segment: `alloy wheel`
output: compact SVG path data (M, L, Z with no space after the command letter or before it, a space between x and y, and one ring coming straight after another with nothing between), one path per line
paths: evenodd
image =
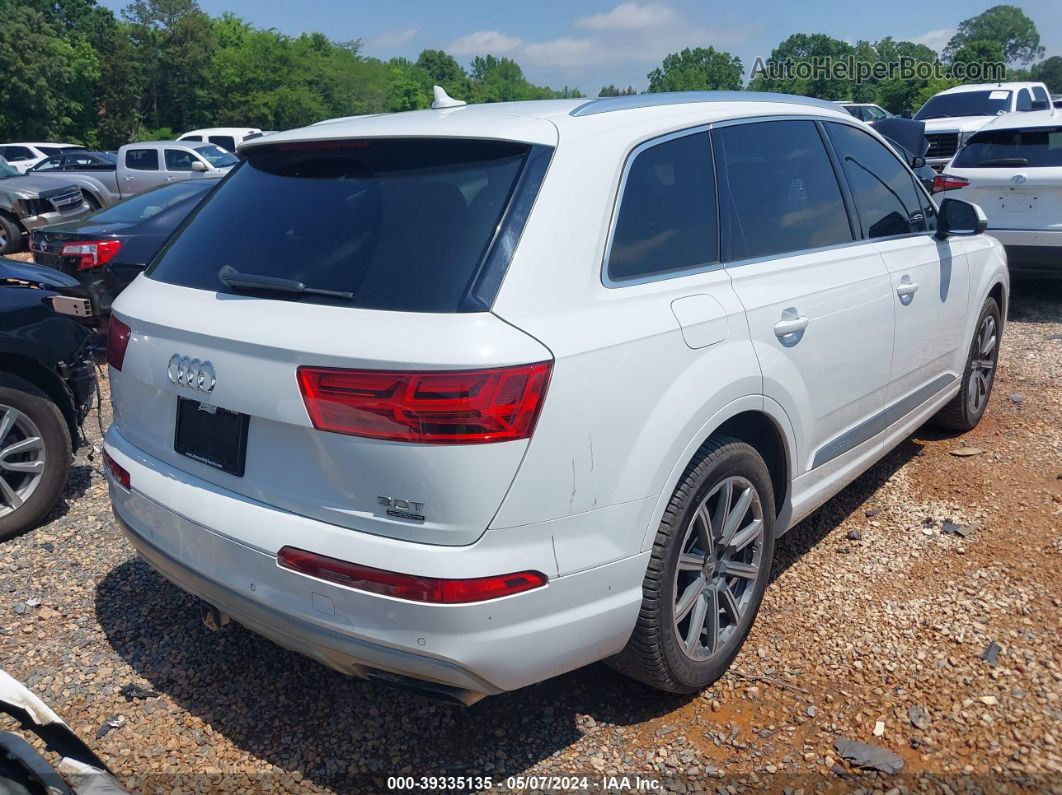
M717 654L737 635L742 618L750 607L761 571L764 531L762 502L756 488L745 477L731 476L716 484L701 501L687 525L676 570L674 586L674 628L680 648L686 656L695 661L703 661Z
M45 472L46 462L44 440L35 423L23 412L10 406L0 404L0 516L5 516L17 510L30 498L39 485Z
M976 415L982 410L990 391L996 365L998 342L997 325L994 317L990 313L983 318L976 338L974 355L971 359L968 376L968 407L971 414Z

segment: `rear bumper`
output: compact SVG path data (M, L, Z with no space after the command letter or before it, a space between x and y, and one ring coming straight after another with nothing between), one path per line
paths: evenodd
M134 449L113 428L108 432L106 450L130 472L133 490L124 489L109 478L112 503L116 517L141 556L163 576L259 634L343 672L364 677L408 677L440 687L451 697L469 704L482 696L518 688L569 671L620 651L634 626L641 600L641 587L649 552L552 580L545 587L497 600L463 605L433 605L404 601L337 585L278 567L275 550L259 550L182 516L179 505L186 498L248 528L258 526L268 512L271 520L291 516L291 544L329 554L306 535L306 520L195 480ZM448 552L455 577L468 576L482 566L482 555L497 556L497 548L483 552L482 542ZM409 548L409 556L396 549L390 568L423 575L410 560L423 554L425 544L387 540L387 544ZM148 494L159 477L166 480L168 507ZM528 568L516 557L500 573ZM366 534L366 546L382 542ZM176 492L173 477L186 481ZM520 535L523 528L498 532Z
M1002 243L1007 254L1008 264L1011 272L1025 275L1058 278L1062 278L1062 230L1045 230L989 229L988 233Z

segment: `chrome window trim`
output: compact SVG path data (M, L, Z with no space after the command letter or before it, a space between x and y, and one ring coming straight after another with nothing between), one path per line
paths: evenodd
M608 236L600 267L600 281L605 288L614 289L641 285L760 263L767 261L816 253L847 247L912 237L935 237L933 232L915 232L880 238L867 238L861 228L861 220L855 207L850 208L856 213L854 220L860 225L859 235L851 241L810 249L802 249L754 258L726 261L722 260L719 190L718 176L710 144L708 151L715 179L717 222L717 251L718 261L698 267L663 272L649 276L614 281L608 274L608 264L618 219L618 214L631 166L638 155L651 146L689 135L746 124L793 120L844 124L860 130L874 138L909 172L916 188L928 196L931 204L939 212L939 206L911 170L887 143L864 123L839 109L837 116L817 113L804 113L770 114L713 121L656 135L634 144L626 154L619 184L613 198L613 206L609 216ZM843 199L848 180L842 172L839 176L845 187L840 186ZM829 157L832 141L824 141L824 148Z

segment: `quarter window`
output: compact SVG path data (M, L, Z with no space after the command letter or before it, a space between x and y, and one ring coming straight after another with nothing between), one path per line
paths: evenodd
M125 163L127 168L135 170L159 170L159 160L158 151L154 149L131 149L126 152Z
M737 260L795 252L849 242L854 239L837 178L820 135L813 122L793 120L752 123L721 128L712 132L717 168L721 183L721 214L726 260Z
M877 238L928 231L925 212L909 171L889 148L867 133L851 126L831 122L826 125L850 188L867 237Z
M671 139L644 149L635 156L627 172L618 216L608 256L607 272L610 279L616 281L637 279L698 268L718 262L718 234L714 179L707 132L702 132Z

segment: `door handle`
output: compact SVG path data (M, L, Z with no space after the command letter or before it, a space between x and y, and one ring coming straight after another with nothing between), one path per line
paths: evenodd
M918 283L912 282L908 276L904 276L901 280L896 289L897 294L903 303L909 303L913 298L919 287Z
M124 178L123 176L123 181L124 181L128 182L133 180L133 177L129 176L125 176Z
M809 319L805 316L798 316L794 317L785 317L774 325L773 329L776 336L783 340L805 330L809 324Z

